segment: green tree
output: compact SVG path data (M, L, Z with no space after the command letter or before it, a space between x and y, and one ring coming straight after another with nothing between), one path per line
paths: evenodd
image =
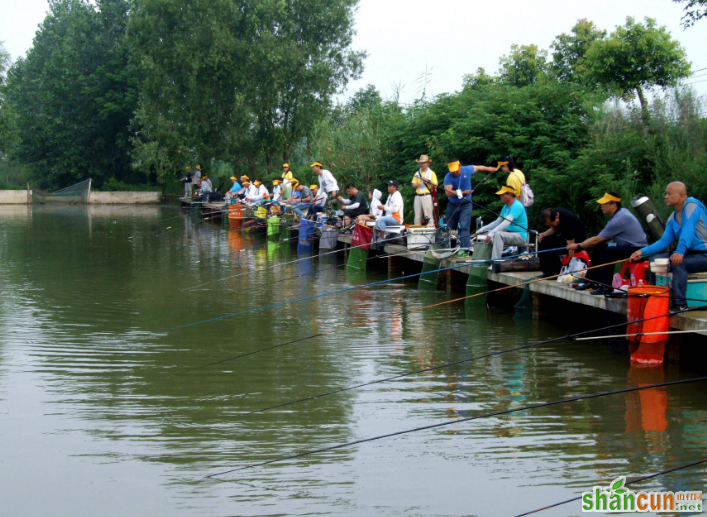
M685 14L682 19L683 27L687 28L693 25L700 19L707 17L707 0L672 0L676 3L686 3L684 10Z
M606 37L606 32L597 28L594 23L585 19L580 19L573 27L570 34L564 33L556 37L551 46L553 50L551 70L560 81L575 82L582 84L586 84L586 53L591 44Z
M520 45L512 44L510 55L501 57L499 75L501 81L511 85L520 87L534 84L539 78L547 73L549 69L547 58L548 54L546 50L541 50L535 45Z
M364 54L350 49L356 0L143 0L132 19L130 32L135 58L141 69L141 99L138 119L142 127L138 143L140 159L148 162L151 148L166 160L175 162L187 152L201 159L215 158L247 165L256 177L259 164L269 171L282 160L288 161L294 146L307 135L317 120L325 117L332 96L360 72Z
M608 39L598 40L591 44L586 55L586 62L588 69L588 77L597 83L608 87L617 94L625 98L631 98L635 92L643 109L647 107L644 90L656 86L667 87L676 85L679 79L690 76L690 66L684 50L677 41L673 39L665 27L658 27L654 19L646 18L645 24L637 23L629 16L625 25L617 27Z
M130 121L136 105L137 95L132 75L128 66L128 53L125 41L127 18L132 4L131 0L53 0L50 4L50 12L40 27L26 58L17 62L11 70L8 87L8 98L17 114L19 141L16 157L31 166L44 185L58 187L91 177L100 185L113 176L120 181L132 181L130 162Z
M6 74L10 61L10 55L5 50L1 41L0 43L0 154L8 152L15 140L15 125L14 114L6 101Z

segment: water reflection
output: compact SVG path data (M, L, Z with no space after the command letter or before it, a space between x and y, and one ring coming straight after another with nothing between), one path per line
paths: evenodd
M477 515L514 514L566 498L595 483L623 475L643 475L691 461L703 454L707 427L707 405L699 385L686 385L590 400L407 435L231 476L238 484L202 482L202 476L226 468L431 423L552 400L693 376L672 363L656 369L638 369L599 342L561 342L483 358L254 415L244 413L351 385L499 351L566 334L567 328L515 317L513 312L455 302L424 311L408 312L462 295L417 291L415 282L393 282L163 333L162 329L388 278L388 273L329 267L344 264L344 254L301 254L294 244L268 242L265 236L233 233L199 222L190 215L161 210L149 218L115 211L100 218L73 208L29 210L0 209L0 418L4 442L0 494L7 514L73 513L77 507L102 515L218 514ZM706 481L703 471L656 479L643 486L698 490ZM64 498L25 497L38 478L43 488ZM317 337L237 359L229 358L313 335ZM320 334L358 322L370 323L335 334ZM46 477L27 464L48 466ZM181 374L177 372L219 361L223 362ZM554 515L577 514L577 508L566 508ZM500 491L514 496L498 501Z

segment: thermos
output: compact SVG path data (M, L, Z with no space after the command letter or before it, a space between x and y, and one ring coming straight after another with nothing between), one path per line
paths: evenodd
M631 201L631 205L637 214L640 221L646 226L653 236L655 240L659 240L663 235L665 227L664 223L658 214L651 200L646 196L637 196Z

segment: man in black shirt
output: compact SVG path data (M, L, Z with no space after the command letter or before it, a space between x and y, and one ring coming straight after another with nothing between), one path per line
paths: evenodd
M345 187L349 196L349 200L343 199L340 195L337 199L343 203L344 207L344 223L348 228L358 216L368 213L369 209L368 201L363 193L359 191L353 184L349 184Z
M548 231L538 234L538 251L548 250L565 247L576 242L583 242L586 238L586 229L582 221L573 213L562 208L547 208L541 214L541 222L548 227ZM558 275L562 266L562 256L566 250L559 250L539 254L540 265L542 272L541 278ZM573 255L573 251L569 251L570 259Z

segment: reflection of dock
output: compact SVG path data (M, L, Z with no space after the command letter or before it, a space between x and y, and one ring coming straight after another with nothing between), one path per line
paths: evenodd
M220 219L227 213L227 206L225 202L203 203L200 201L195 201L191 199L180 198L180 204L182 208L194 210L200 210L204 218L213 219L215 220Z
M564 301L610 312L621 314L627 314L627 300L618 298L607 298L603 296L592 296L587 291L581 292L573 289L567 285L551 280L537 282L527 285L530 291L553 299L557 301ZM695 311L672 317L670 323L672 328L683 330L692 330L707 335L707 311ZM525 272L515 272L495 273L488 270L487 277L489 284L489 289L494 289L493 283L504 285L517 285L529 281L538 276L539 271ZM405 246L388 244L384 248L386 254L404 254L393 258L397 261L410 261L422 263L424 259L424 252L408 252ZM449 271L455 275L460 275L464 277L462 285L466 285L466 278L471 270L471 266L463 266ZM440 268L459 266L464 263L448 259L440 262ZM346 245L350 245L351 235L339 235L338 241ZM525 285L518 288L523 289Z

